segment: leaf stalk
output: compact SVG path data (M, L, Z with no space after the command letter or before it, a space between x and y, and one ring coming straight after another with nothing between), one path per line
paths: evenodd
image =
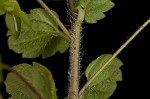
M48 6L41 0L37 0L37 1L45 10L53 19L59 26L62 30L67 37L68 35L68 38L71 38L71 36L69 32L60 20L53 12L52 9L51 11L49 7L48 9Z
M82 97L82 95L84 92L88 87L94 80L107 66L122 50L137 36L150 22L150 18L142 25L141 25L139 29L134 33L133 34L121 47L117 50L107 62L103 65L101 69L96 72L94 76L93 74L93 77L88 81L87 82L80 91L79 93L79 97Z

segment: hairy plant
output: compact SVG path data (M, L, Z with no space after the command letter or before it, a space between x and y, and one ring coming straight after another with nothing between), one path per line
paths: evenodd
M43 59L54 56L58 52L63 53L69 49L70 56L68 56L70 60L69 70L69 82L68 87L69 87L67 99L108 99L114 92L117 86L117 82L122 80L122 74L120 68L123 64L120 59L117 58L117 56L137 35L144 28L150 23L150 19L147 20L114 54L103 54L98 57L89 64L85 70L85 74L87 81L80 91L80 76L81 78L80 69L81 64L80 55L80 44L82 28L83 23L85 22L89 24L95 24L106 16L105 13L109 10L114 7L115 4L110 0L67 0L71 23L70 28L66 28L61 21L58 14L46 5L46 3L41 0L36 1L43 7L31 9L29 13L24 12L20 7L19 3L15 0L0 0L0 15L3 15L5 18L5 22L8 29L7 35L8 37L8 45L10 49L19 54L22 54L22 58L36 58L41 55ZM16 65L11 67L1 62L0 65L0 83L4 82L3 81L3 75L2 70L4 69L10 71L7 76L5 82L7 92L11 95L10 99L57 99L57 91L53 77L51 72L46 67L41 64L34 62L31 64L24 63ZM3 97L0 93L0 99ZM46 0L47 3L50 0Z

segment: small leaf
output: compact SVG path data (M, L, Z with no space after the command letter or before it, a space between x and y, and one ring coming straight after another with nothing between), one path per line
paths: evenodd
M92 82L87 89L84 94L84 99L107 99L112 95L115 90L117 86L117 81L121 81L122 79L121 70L119 68L123 65L121 61L117 58L113 59L99 74ZM87 68L85 73L88 80L90 80L96 73L102 69L104 64L110 59L112 55L108 54L104 54L102 55L95 60L91 62Z
M88 23L97 23L97 21L103 19L105 16L104 12L106 12L111 9L114 5L113 1L112 3L111 0L78 0L77 8L79 6L81 6L85 11L85 21Z
M43 97L43 99L57 99L56 94L56 89L55 85L51 72L44 66L38 63L34 62L33 61L33 66L29 66L31 65L25 63L12 67L16 70L37 90ZM6 78L5 82L7 92L12 95L10 98L11 99L38 99L38 98L23 82L12 73L9 73Z
M20 8L19 4L18 4L17 0L1 0L0 3L0 15L2 15L7 14L7 13L15 16L16 17L20 18L26 25L30 26L30 24L29 20L26 15Z
M62 53L68 49L68 43L62 38L57 35L57 31L58 27L57 23L55 23L49 15L42 9L39 8L31 10L31 14L28 15L29 18L31 22L32 28L28 27L24 24L22 24L21 29L21 31L19 37L17 38L13 36L10 36L8 40L8 42L9 48L13 50L18 53L22 53L24 58L35 58L39 56L40 55L42 55L43 58L45 58L49 57L53 55L58 51ZM54 13L56 14L55 11Z

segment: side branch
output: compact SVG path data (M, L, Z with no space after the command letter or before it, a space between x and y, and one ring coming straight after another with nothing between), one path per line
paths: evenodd
M82 95L84 92L93 81L103 70L104 69L105 69L108 64L122 51L135 37L150 23L150 18L142 25L141 26L135 33L133 33L131 37L118 49L112 56L103 66L101 69L101 70L100 72L99 70L87 83L86 83L80 91L79 93L79 97L82 97Z
M66 35L67 36L69 37L67 38L71 38L71 37L69 32L60 20L53 12L53 11L49 9L47 5L41 0L37 0L37 1L46 11L53 19L56 23L58 23L59 26Z

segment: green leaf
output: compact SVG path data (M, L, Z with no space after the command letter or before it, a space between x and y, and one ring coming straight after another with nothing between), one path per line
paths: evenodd
M65 40L59 37L55 37L50 41L52 42L48 42L48 43L45 48L45 49L42 54L43 56L43 58L48 58L46 57L53 56L56 52L57 51L61 52L59 53L64 53L68 47L68 45L66 41L63 41Z
M51 72L44 66L38 63L34 62L33 61L33 65L31 67L30 65L25 63L14 66L13 68L19 72L34 88L43 96L43 99L57 99L56 94L56 89L55 85ZM38 99L38 98L31 90L28 86L27 86L18 78L13 73L9 73L6 78L5 83L7 92L12 95L9 99Z
M83 95L84 99L108 99L114 92L117 86L117 81L121 81L122 80L122 76L121 71L119 68L124 64L117 58L113 59L98 75L91 83ZM88 80L89 81L96 73L102 69L104 65L112 56L111 54L104 54L102 55L95 60L91 62L87 68L85 73Z
M78 7L81 7L85 9L87 5L90 1L91 0L77 0L76 3L76 7L78 10Z
M7 13L11 13L11 12L15 15L19 16L21 11L20 7L17 1L15 0L2 0L0 6L0 8L6 12Z
M111 0L78 0L77 3L77 9L80 5L85 11L85 21L88 23L97 23L97 21L103 19L105 16L104 12L106 12L111 9L114 5L113 1L112 3Z
M15 0L1 0L0 3L0 15L4 15L6 13L7 15L7 13L15 16L16 17L20 18L26 25L30 26L30 24L29 20L24 12L21 10L19 5L17 1Z
M8 42L9 48L13 50L18 53L22 53L22 56L25 58L35 58L39 56L40 55L42 55L43 58L45 58L49 57L53 55L58 51L62 53L68 49L68 44L64 39L59 36L57 32L58 28L57 22L56 24L49 15L42 9L39 8L31 10L31 14L28 15L29 19L30 19L32 28L28 27L24 24L22 24L21 29L21 31L19 37L17 38L13 36L10 36L8 40ZM56 14L55 11L54 13Z
M22 11L21 11L18 16L25 24L26 25L29 27L31 27L31 24L29 19L26 13Z
M16 0L3 0L0 5L1 9L5 11L6 13L9 12L13 12L15 10L19 10L20 11L19 5Z

